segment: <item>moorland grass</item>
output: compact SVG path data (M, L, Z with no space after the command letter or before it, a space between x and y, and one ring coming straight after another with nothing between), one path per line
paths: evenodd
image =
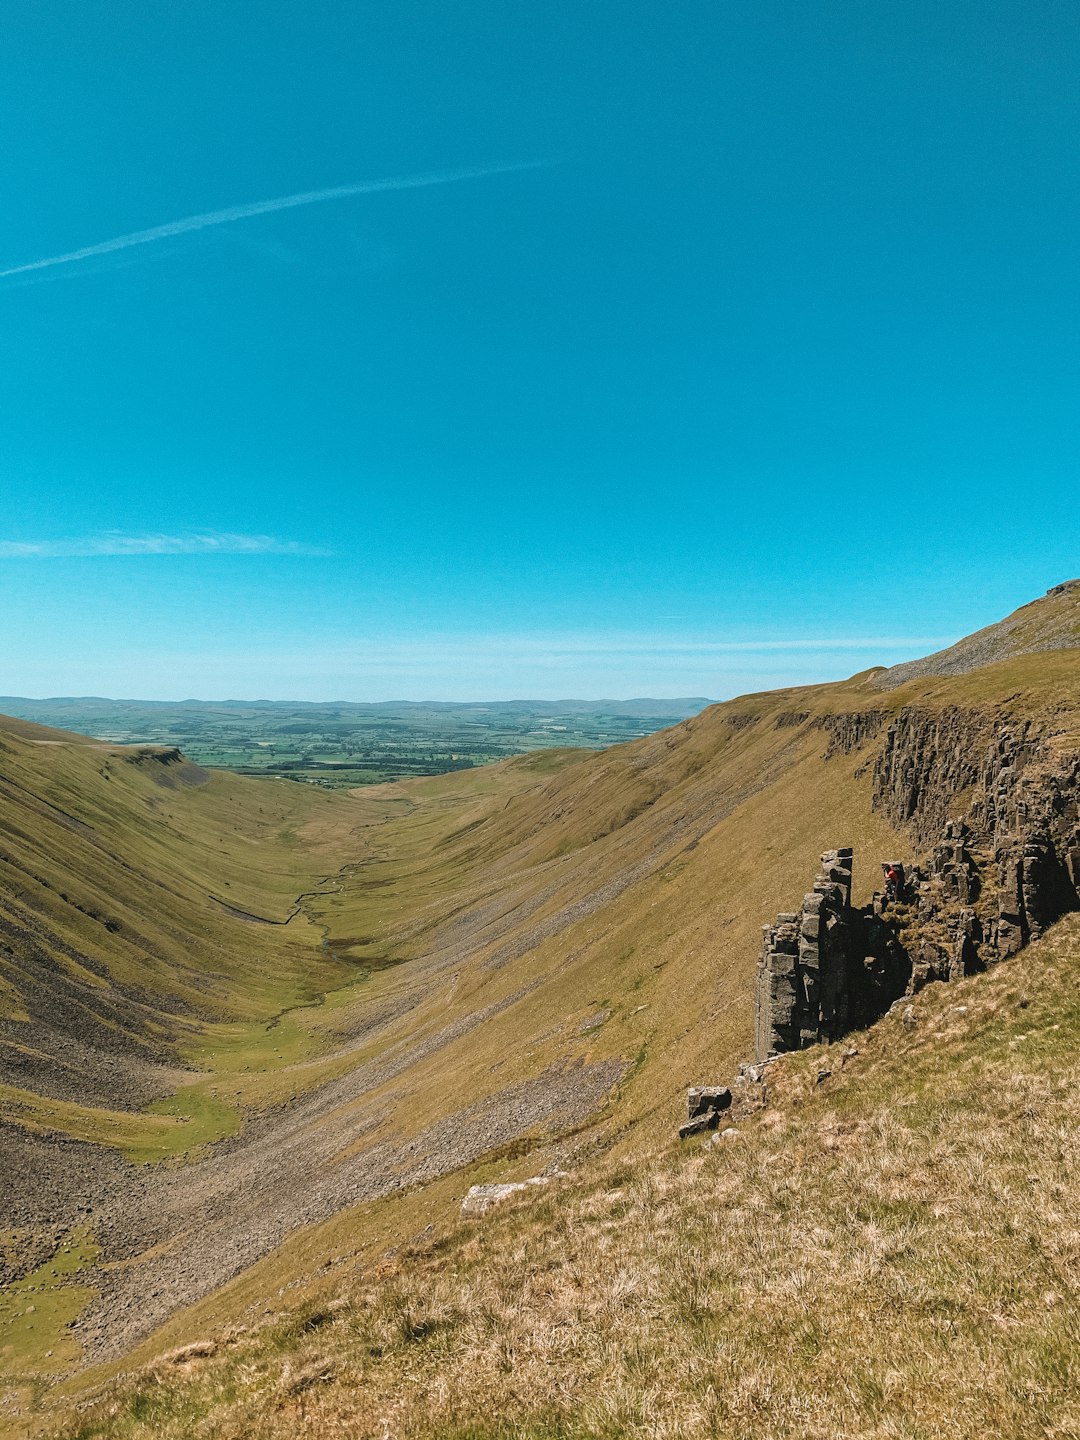
M1076 651L1006 661L971 676L922 680L882 695L860 677L847 684L744 697L664 733L602 755L546 755L343 797L292 785L214 777L205 786L163 791L146 768L92 748L8 744L4 765L94 831L94 842L66 825L27 826L15 839L44 882L34 898L44 916L115 978L164 997L161 1025L195 1073L178 1095L142 1115L53 1108L47 1127L174 1163L201 1154L246 1114L280 1104L393 1048L419 1047L406 1073L366 1095L387 1117L369 1139L406 1139L433 1122L554 1067L619 1057L629 1068L600 1111L586 1149L609 1147L615 1166L661 1144L673 1127L686 1083L729 1076L750 1045L752 972L761 923L800 894L826 845L855 845L857 896L866 899L880 855L910 856L912 843L873 809L870 750L826 758L825 719L864 708L968 705L1052 717L1064 734L1077 724ZM530 1151L482 1158L453 1178L343 1214L301 1233L165 1328L176 1344L265 1308L265 1297L319 1291L322 1265L360 1259L444 1220L473 1180L526 1177L538 1161ZM948 1094L948 1124L988 1113L946 1064L941 1074L922 1056L903 1101L893 1076L882 1079L884 1110ZM532 1387L523 1426L607 1424L593 1400L580 1413ZM483 1012L484 1023L426 1054L422 1044L449 1024ZM484 1426L482 1414L433 1404L442 1425ZM282 922L304 892L309 898L290 924L255 924L228 914L223 904ZM834 1105L870 1103L875 1071L864 1064L865 1100L837 1084ZM24 1093L8 1106L18 1123L43 1124ZM368 1038L365 1017L381 1006L391 1017ZM1028 1040L1011 1035L1016 1053L995 1063L1026 1062ZM149 942L138 954L124 940L130 928ZM518 1413L503 1395L498 1426ZM582 1028L600 1010L608 1013L602 1026ZM113 933L92 913L120 919ZM628 1377L612 1370L612 1395ZM444 968L423 968L445 952ZM457 1322L438 1334L465 1334Z
M1080 1421L1080 1150L1075 1122L1080 1094L1080 920L1071 917L1014 961L955 986L934 985L915 1001L914 1027L892 1016L843 1047L859 1052L841 1067L842 1048L809 1052L774 1067L772 1103L730 1140L601 1163L596 1170L449 1232L430 1236L339 1283L336 1295L281 1314L254 1331L221 1333L210 1359L153 1362L51 1432L59 1440L238 1440L242 1437L483 1437L488 1440L540 1440L544 1437L774 1437L778 1440L942 1440L1019 1440L1072 1435Z
M0 1377L6 1378L26 1372L39 1377L61 1374L80 1358L80 1347L69 1327L96 1292L78 1279L93 1264L99 1249L85 1227L66 1236L54 1255L20 1280L0 1290Z

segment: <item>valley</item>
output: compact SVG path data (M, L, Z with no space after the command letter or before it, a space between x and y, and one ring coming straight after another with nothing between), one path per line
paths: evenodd
M789 1224L789 1201L775 1176L799 1173L812 1134L864 1136L878 1146L893 1095L916 1107L918 1135L941 1138L920 1098L961 1083L925 1038L935 1026L969 1066L983 1065L979 1039L940 993L960 984L966 1016L988 997L1015 996L1027 984L1036 1016L1056 1014L1050 1128L1017 1131L1015 1146L1028 1146L1033 1174L1052 1172L1050 1132L1074 1098L1077 1018L1065 998L1080 958L1071 918L987 975L930 987L916 1001L925 1022L912 1038L895 1014L855 1039L860 1060L849 1072L838 1050L779 1061L763 1116L748 1116L730 1170L725 1151L672 1148L687 1084L727 1082L753 1053L753 994L762 925L793 908L816 868L818 855L839 842L854 848L854 901L865 905L880 882L878 861L922 859L956 809L978 814L978 784L958 779L966 757L1003 730L1023 731L1034 757L1080 754L1080 590L1074 584L913 674L869 671L835 684L745 696L601 753L547 749L459 772L331 792L196 765L179 751L0 721L0 1423L39 1426L118 1374L162 1373L161 1355L210 1337L225 1358L176 1372L179 1390L120 1392L81 1434L293 1434L309 1387L236 1399L234 1364L278 1372L281 1347L308 1356L304 1314L342 1299L333 1333L369 1359L336 1357L317 1406L338 1404L346 1434L378 1434L391 1389L417 1353L392 1338L378 1340L395 1304L443 1339L422 1352L432 1417L416 1411L402 1434L703 1434L686 1389L663 1424L647 1409L610 1412L598 1398L605 1386L634 1387L625 1369L592 1350L582 1361L582 1409L535 1368L545 1341L502 1307L518 1253L538 1285L566 1215L591 1236L594 1259L579 1258L619 1329L605 1235L623 1233L638 1279L660 1309L677 1303L690 1331L720 1342L709 1317L751 1303L733 1279L745 1252L734 1242L694 1331L695 1185L734 1210L749 1235ZM460 1235L460 1205L471 1185L554 1176L537 1198L482 1223L488 1241ZM523 1347L529 1380L515 1395L486 1367L469 1315L494 1306L497 1343ZM669 1275L682 1276L680 1299L641 1256L651 1223L670 1241ZM987 999L994 1067L1012 1041L1014 1000ZM632 1323L651 1385L664 1372L646 1310ZM908 1179L866 1212L887 1228L909 1203ZM933 1165L931 1138L905 1140L904 1176ZM332 1379L360 1365L368 1398L348 1402ZM521 1429L482 1428L483 1396L492 1396ZM957 1246L967 1245L960 1168L949 1203ZM604 1327L588 1307L573 1322L588 1346ZM453 1360L473 1379L467 1395L440 1368ZM873 1191L873 1160L842 1182ZM1066 1310L1046 1312L1054 1356ZM846 1364L837 1331L821 1351ZM765 1267L786 1285L778 1250Z

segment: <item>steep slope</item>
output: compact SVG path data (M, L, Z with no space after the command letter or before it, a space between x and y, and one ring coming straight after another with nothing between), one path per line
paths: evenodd
M346 968L318 954L318 934L302 916L292 923L298 893L319 883L332 833L336 845L359 817L330 807L313 789L253 786L230 777L210 776L174 751L145 747L126 751L4 720L0 733L0 1082L88 1105L130 1105L162 1088L152 1067L176 1061L177 1047L207 1023L276 1014L284 1002L298 1003L347 975ZM290 826L305 824L313 831L322 823L327 834L301 851L286 841ZM251 941L252 926L261 921L258 946Z
M238 1440L242 1437L469 1437L474 1440L622 1437L679 1440L730 1434L808 1440L904 1435L979 1440L1074 1435L1080 1425L1080 1162L1075 1123L1080 1091L1080 921L1072 916L1015 960L989 975L924 992L908 1013L881 1021L851 1044L784 1058L770 1069L768 1107L713 1144L600 1165L586 1180L530 1190L494 1213L403 1249L263 1318L254 1330L199 1335L200 1344L156 1359L52 1434L74 1440Z
M880 858L923 859L954 813L1023 827L1054 806L1048 842L1057 861L1077 819L1071 777L1080 772L1080 650L1061 648L1007 658L962 675L927 676L881 691L874 671L844 683L744 697L659 734L599 755L550 752L467 773L342 796L228 778L170 789L165 806L152 779L184 763L112 758L110 780L97 773L102 751L10 743L0 765L33 764L37 797L106 832L105 797L122 795L107 832L125 864L133 824L139 864L153 851L155 878L176 871L184 887L176 927L200 915L193 964L181 965L186 940L164 968L145 946L133 970L129 953L109 950L106 974L128 984L152 962L155 988L201 1010L191 1020L161 1004L158 1022L176 1057L199 1069L154 1084L183 1089L155 1105L155 1121L210 1145L163 1173L122 1158L150 1158L141 1107L135 1139L107 1120L21 1097L10 1132L24 1148L13 1188L36 1165L49 1192L76 1193L87 1214L60 1212L17 1271L65 1321L83 1312L75 1332L24 1319L0 1343L13 1404L25 1405L38 1378L87 1358L114 1364L146 1356L258 1313L277 1292L309 1285L325 1266L356 1266L453 1213L468 1185L570 1168L587 1176L601 1156L631 1157L671 1135L687 1083L727 1079L752 1050L752 991L761 924L800 899L823 848L843 842L856 848L856 896L869 899ZM324 1002L274 1018L297 1001L258 992L268 957L311 997L337 986ZM1059 596L1033 606L1028 624L1056 626ZM79 934L86 953L115 942L102 926ZM59 827L54 864L67 863L70 827ZM122 865L97 892L98 909L125 874ZM82 1293L54 1267L69 1253ZM288 926L256 925L250 917L292 914ZM207 1019L208 997L237 1020ZM99 851L79 862L89 886ZM33 891L34 910L57 902ZM92 1180L71 1192L76 1170Z
M1052 587L1044 598L1025 605L1008 617L965 638L952 647L921 659L903 663L877 673L876 683L883 688L892 688L922 676L959 675L1013 656L1059 649L1073 649L1080 646L1080 580L1071 580Z
M202 1072L258 1061L271 1049L271 1025L285 1012L355 978L355 968L322 950L320 930L297 909L298 897L341 863L333 857L361 818L353 806L304 787L263 786L202 772L174 751L145 748L124 751L21 722L0 721L0 1282L12 1283L53 1262L60 1246L77 1236L81 1268L101 1243L95 1227L110 1196L126 1200L137 1187L143 1161L180 1156L235 1130L242 1121L237 1100L201 1099L192 1088ZM34 1368L51 1349L44 1371L61 1369L81 1352L64 1328L86 1301L72 1292L58 1295L55 1317L32 1336L14 1332L0 1317L0 1374ZM315 1048L295 1026L293 1056Z

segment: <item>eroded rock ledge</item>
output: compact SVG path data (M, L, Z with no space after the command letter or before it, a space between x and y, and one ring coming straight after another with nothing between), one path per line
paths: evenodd
M897 897L875 896L870 906L851 906L852 849L825 852L821 872L799 906L765 927L755 993L755 1038L757 1058L838 1039L848 1031L869 1024L897 1000L932 981L972 974L1015 953L1067 911L1080 908L1080 755L1074 738L1029 720L1004 724L990 714L953 706L941 712L906 706L889 726L874 767L874 804L897 826L906 827L927 855L919 865L908 868ZM844 716L853 744L876 727L877 712L864 724Z

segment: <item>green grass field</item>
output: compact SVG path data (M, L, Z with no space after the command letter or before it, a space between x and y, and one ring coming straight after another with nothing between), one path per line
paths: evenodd
M600 748L640 737L701 710L705 700L576 703L528 702L481 704L324 704L108 701L97 699L26 700L20 697L0 697L0 711L37 723L72 730L110 743L175 745L200 764L253 775L273 775L336 789L471 768L519 753L554 747Z

